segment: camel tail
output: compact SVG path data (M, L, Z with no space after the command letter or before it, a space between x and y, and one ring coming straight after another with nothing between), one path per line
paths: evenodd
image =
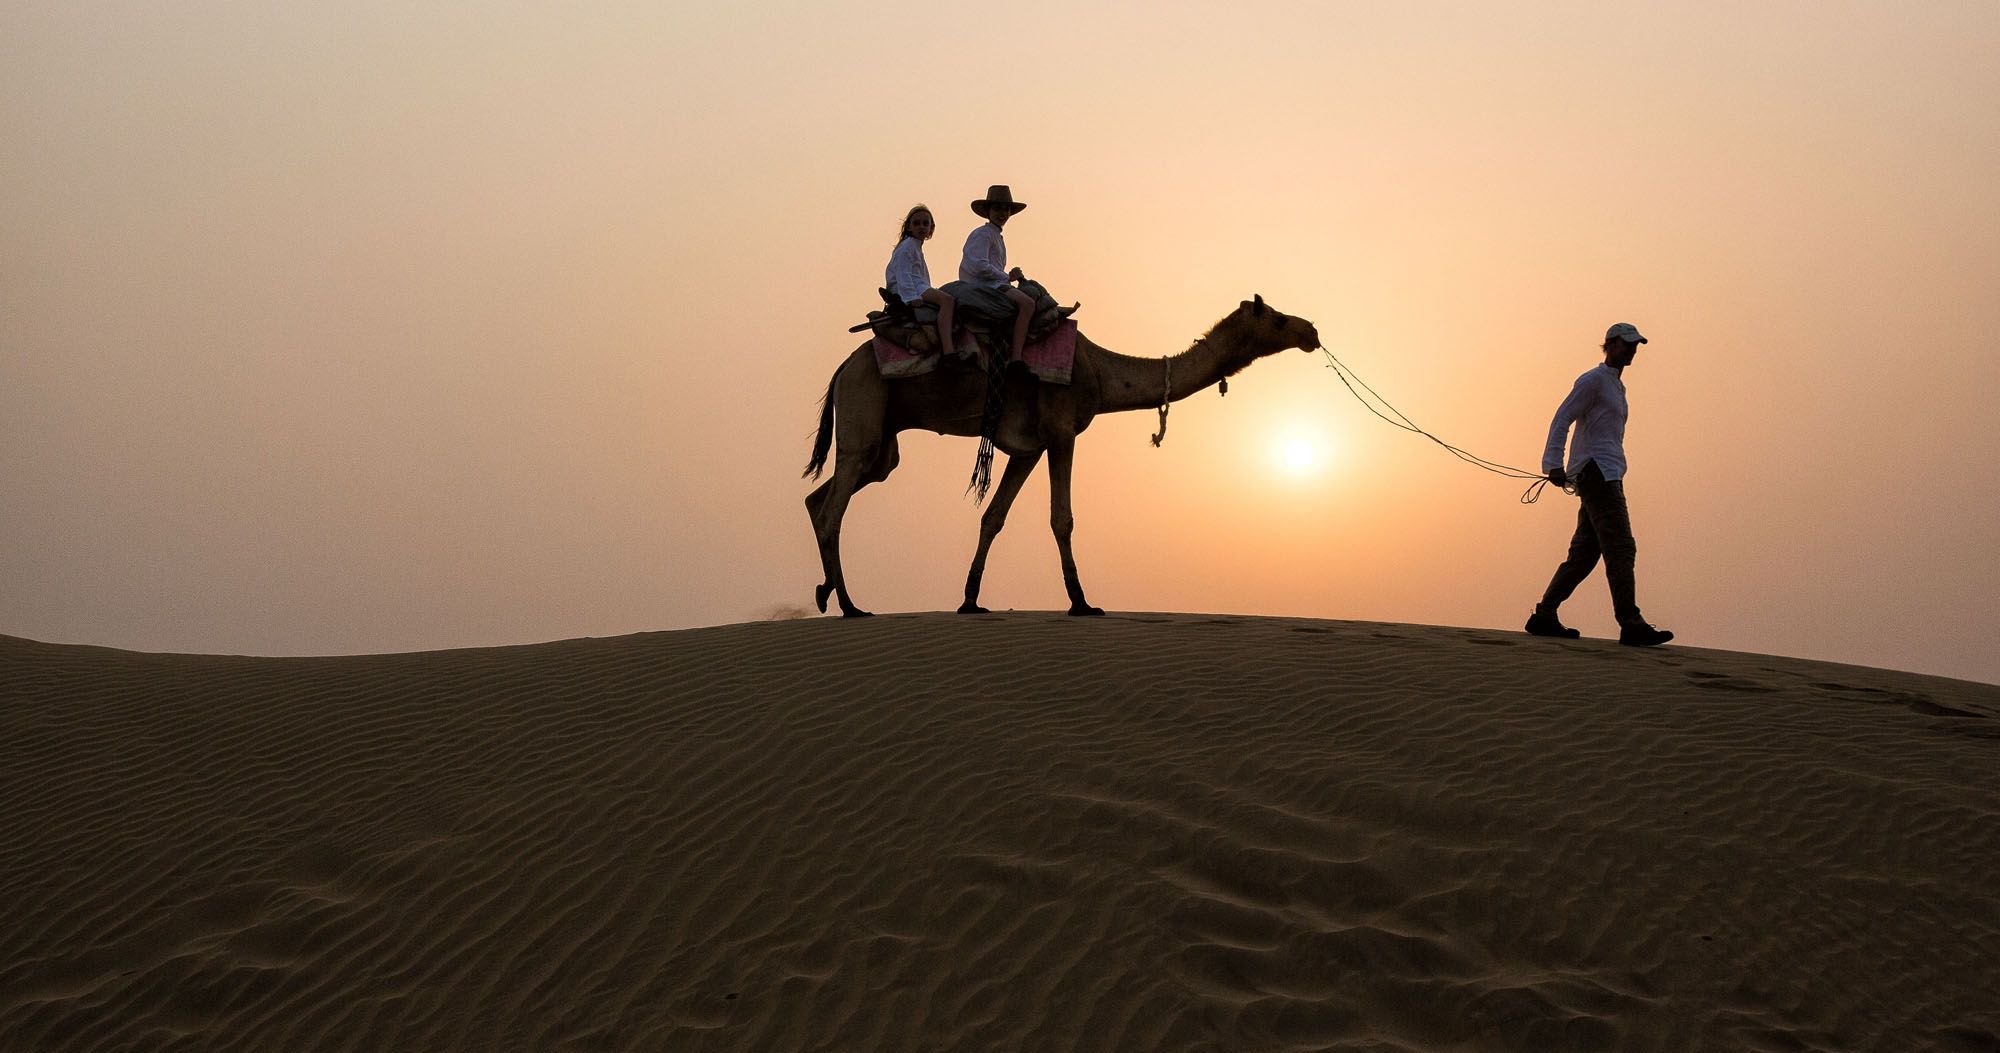
M833 395L841 370L845 368L846 361L834 371L821 405L820 420L810 459L801 476L817 479L822 473L832 443L834 410Z

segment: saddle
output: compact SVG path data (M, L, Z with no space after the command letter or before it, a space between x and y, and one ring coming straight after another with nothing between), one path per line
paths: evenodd
M937 309L929 304L908 305L897 298L886 288L879 288L884 307L868 312L867 320L849 328L850 333L869 331L898 347L920 356L938 352ZM1027 343L1038 343L1050 335L1080 308L1080 303L1062 307L1038 282L1021 282L1021 288L1035 300L1035 307L1027 335ZM1012 328L1004 330L963 313L955 319L956 327L970 333L979 345L988 352L1005 351L1011 344Z

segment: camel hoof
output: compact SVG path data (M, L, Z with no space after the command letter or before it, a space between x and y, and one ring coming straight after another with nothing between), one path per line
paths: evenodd
M1103 616L1106 612L1101 608L1082 604L1072 605L1067 613L1071 616L1087 617L1094 616Z
M958 608L956 613L965 614L981 614L990 613L989 609L968 601Z
M823 614L827 611L828 599L833 587L825 583L815 587L815 600L818 611Z
M847 608L842 611L842 618L865 618L874 616L871 612L857 608Z

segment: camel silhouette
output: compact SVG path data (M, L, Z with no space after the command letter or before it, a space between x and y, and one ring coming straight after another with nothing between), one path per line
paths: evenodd
M1076 439L1099 413L1157 409L1216 384L1261 358L1289 348L1311 351L1321 344L1313 323L1269 308L1260 296L1244 301L1183 353L1165 358L1139 358L1108 351L1078 333L1071 384L1041 383L1021 369L1007 370L1004 408L994 438L995 447L1008 456L1004 472L981 519L979 542L967 576L961 613L985 613L977 602L987 553L1020 489L1046 452L1051 486L1051 526L1058 546L1071 615L1100 615L1104 611L1087 603L1072 554L1071 470ZM824 613L829 594L836 595L844 617L869 616L853 603L841 566L840 532L847 505L855 492L887 478L899 461L897 434L910 428L963 436L978 436L988 381L984 371L939 369L913 378L882 379L869 343L862 344L835 370L823 401L817 435L805 475L818 479L832 448L835 462L831 476L804 499L815 530L825 577L815 591L816 607Z

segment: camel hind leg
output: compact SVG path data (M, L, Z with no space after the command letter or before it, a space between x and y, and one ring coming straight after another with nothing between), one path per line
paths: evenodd
M814 527L816 539L819 535L826 501L835 484L835 479L831 477L809 493L804 502L810 520ZM820 613L825 613L828 597L833 588L834 568L827 562L827 549L823 538L818 544L823 566L823 582L815 587L815 604Z
M847 506L853 495L870 484L885 480L899 462L899 448L894 436L888 435L855 448L844 444L837 454L832 478L807 496L805 504L814 525L823 567L824 581L815 588L815 605L824 614L829 596L837 597L843 617L866 617L872 614L853 604L845 583L840 554L841 527Z

